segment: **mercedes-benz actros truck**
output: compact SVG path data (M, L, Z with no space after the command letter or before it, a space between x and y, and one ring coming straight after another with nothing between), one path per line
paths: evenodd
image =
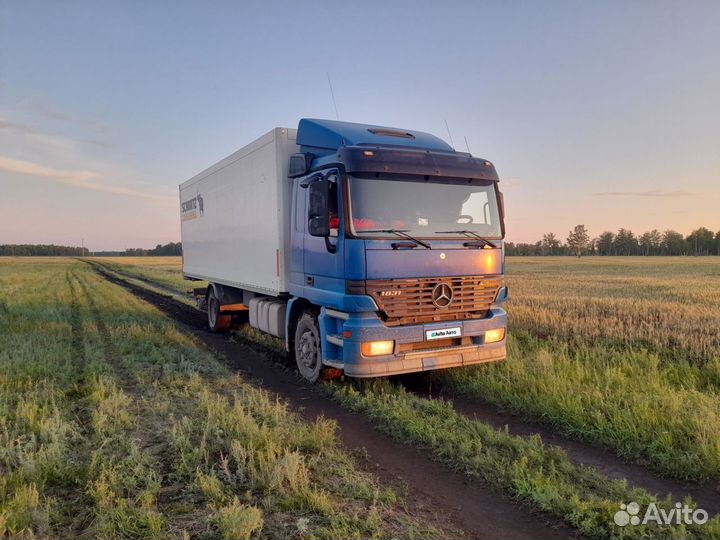
M254 328L283 339L302 376L315 382L326 367L353 377L377 377L505 360L507 316L502 306L509 296L504 281L504 212L497 171L491 162L454 149L436 136L417 131L326 120L302 119L297 129L277 128L185 182L179 187L184 277L209 282L203 294L209 328L217 332L228 330L241 313Z

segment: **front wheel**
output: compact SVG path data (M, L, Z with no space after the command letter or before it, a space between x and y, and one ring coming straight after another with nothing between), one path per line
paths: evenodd
M301 375L307 380L312 383L316 382L320 375L322 367L322 358L320 337L320 333L317 318L314 313L307 311L302 314L297 324L295 332L294 349L295 357L298 369Z
M230 328L232 320L232 315L222 315L220 309L221 305L219 300L216 295L213 287L209 287L207 295L207 310L208 326L211 332L222 332L226 331Z

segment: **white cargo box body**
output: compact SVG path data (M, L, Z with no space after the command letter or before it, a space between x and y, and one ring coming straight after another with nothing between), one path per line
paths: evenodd
M183 253L183 272L187 276L265 294L276 295L288 291L290 268L290 233L291 181L288 177L289 156L299 150L295 143L296 129L276 128L240 150L180 185L181 228Z

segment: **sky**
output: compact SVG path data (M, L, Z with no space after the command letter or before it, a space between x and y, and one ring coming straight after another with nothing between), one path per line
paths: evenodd
M584 223L592 235L624 227L637 233L672 228L686 234L700 226L720 231L720 2L644 0L612 1L383 2L99 1L0 0L0 243L83 244L93 250L147 247L180 239L177 185L276 126L295 127L300 117L335 118L327 74L331 79L340 119L430 132L449 141L448 126L455 148L492 161L498 169L505 198L507 240L518 242L535 241L548 231L564 239L575 224Z

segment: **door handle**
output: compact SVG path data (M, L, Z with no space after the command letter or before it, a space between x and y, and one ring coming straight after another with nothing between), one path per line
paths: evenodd
M306 276L306 285L309 286L314 286L314 276Z

